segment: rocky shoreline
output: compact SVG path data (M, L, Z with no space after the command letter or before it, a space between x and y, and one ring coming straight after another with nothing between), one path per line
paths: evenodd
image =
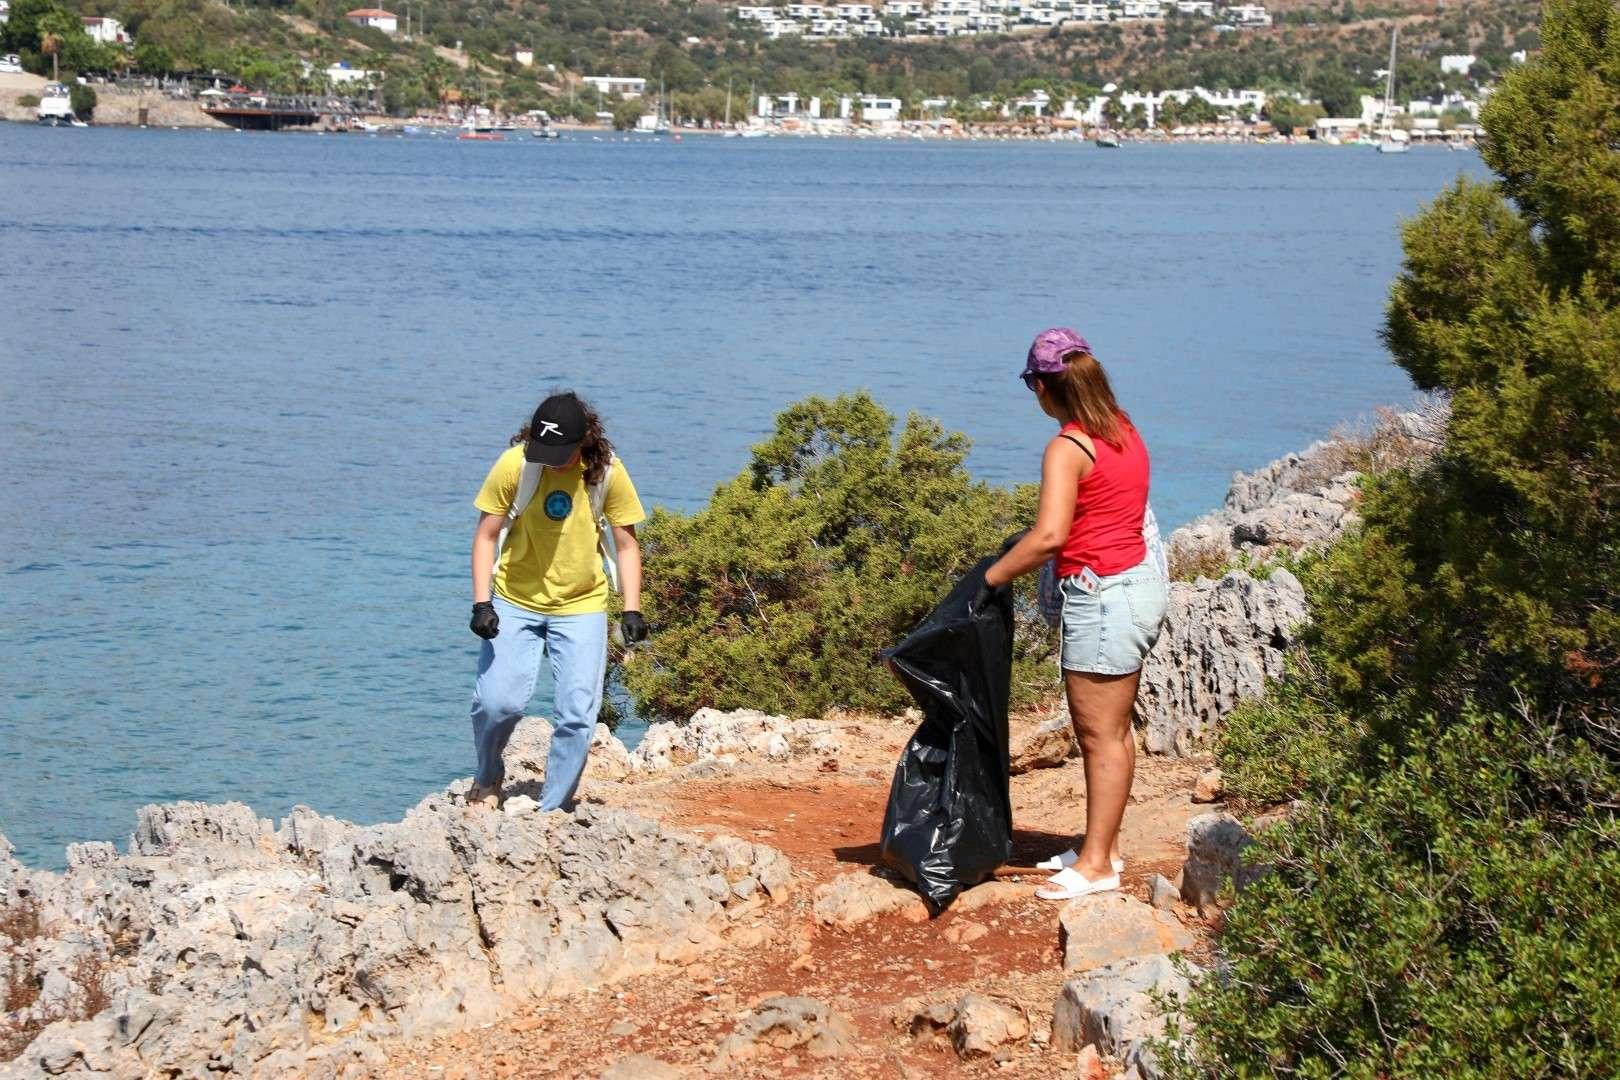
M1167 954L1207 954L1222 878L1235 876L1247 835L1235 818L1203 812L1219 787L1198 762L1220 717L1282 673L1283 657L1307 612L1301 583L1283 566L1250 573L1262 560L1328 543L1355 520L1356 483L1346 440L1330 440L1235 479L1224 507L1172 536L1173 561L1197 560L1210 572L1171 583L1170 623L1144 675L1140 734L1148 756L1129 816L1127 890L1057 908L1029 900L1027 885L998 879L971 890L935 924L916 895L871 868L880 804L908 719L835 716L808 720L703 710L686 725L655 725L634 752L600 731L577 811L540 813L535 800L548 725L525 720L509 752L509 797L499 813L465 806L463 784L429 795L398 822L361 827L301 807L273 825L242 804L145 806L124 854L104 842L71 845L62 874L23 868L0 837L0 955L8 966L0 1078L90 1074L110 1076L683 1075L689 1070L839 1076L908 1074L918 1061L981 1063L1018 1075L1091 1075L1158 1076L1148 1040L1163 1028L1152 994L1186 987ZM1062 712L1015 722L1015 861L1031 862L1072 830L1082 786ZM621 1035L569 1049L564 1003L623 1003L627 992L691 1012L677 991L690 984L717 1029L687 1043L662 1032L640 1040L637 1009L617 1007ZM880 970L839 975L866 935L914 942L918 977L944 970L963 992L922 1000ZM512 1048L491 1053L465 1041L493 1026ZM771 988L743 1002L713 980ZM1403 417L1404 430L1422 437L1424 418ZM829 1000L808 995L827 975Z

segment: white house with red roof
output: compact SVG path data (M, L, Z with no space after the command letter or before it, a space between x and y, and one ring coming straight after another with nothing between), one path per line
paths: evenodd
M376 28L388 34L398 33L398 16L385 10L376 8L363 8L349 11L346 15L349 21L359 26Z
M85 31L92 39L105 45L129 44L132 40L120 21L109 17L83 16L81 21Z

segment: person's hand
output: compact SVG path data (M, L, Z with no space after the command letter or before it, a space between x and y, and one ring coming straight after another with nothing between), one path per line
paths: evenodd
M620 622L623 639L627 645L637 644L647 639L649 632L648 624L639 611L631 610L623 612Z
M1010 593L1010 588L1007 584L999 585L992 585L986 580L981 584L970 605L973 611L981 611L1001 602Z
M494 639L497 635L499 630L499 618L491 601L475 603L472 608L472 614L470 622L470 628L474 634L486 640Z

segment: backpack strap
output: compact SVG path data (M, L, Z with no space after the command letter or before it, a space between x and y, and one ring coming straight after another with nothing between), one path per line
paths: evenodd
M1095 453L1077 438L1065 432L1061 432L1059 437L1070 441L1082 450L1094 464L1096 460Z
M610 591L617 593L621 591L618 564L617 548L610 522L606 521L604 509L607 487L611 481L614 469L619 460L615 455L610 454L608 465L599 483L590 485L588 493L592 518L598 528L599 548Z
M525 460L521 470L516 491L512 502L508 508L500 531L495 549L495 566L498 567L501 556L505 549L512 524L526 509L538 489L543 469L541 464Z

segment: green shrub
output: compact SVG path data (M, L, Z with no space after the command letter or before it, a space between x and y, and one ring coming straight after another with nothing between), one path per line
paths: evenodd
M877 663L878 651L898 642L944 595L957 578L1034 516L1036 487L1010 492L973 481L964 466L969 441L929 419L910 415L895 437L895 419L865 393L798 403L778 416L776 435L755 448L749 469L716 489L707 507L689 516L657 510L643 533L650 573L642 607L658 632L625 666L623 680L644 714L683 718L699 707L754 708L805 715L836 706L893 710L908 703L898 683ZM1053 654L1054 636L1035 620L1028 577L1022 584L1013 699L1024 703L1056 691L1056 670L1041 664Z
M1357 722L1321 686L1321 678L1309 653L1300 650L1287 659L1288 676L1263 698L1244 699L1225 719L1216 752L1226 792L1239 809L1260 810L1306 795L1313 779L1330 778L1346 768L1346 755L1357 743Z
M1620 921L1620 595L1620 152L1620 11L1608 0L1557 0L1545 7L1543 54L1505 80L1484 111L1485 157L1500 179L1494 186L1461 181L1404 228L1405 268L1392 289L1385 340L1421 388L1450 396L1444 444L1431 460L1374 477L1363 486L1362 523L1305 574L1312 617L1290 687L1235 714L1218 753L1235 791L1256 803L1297 796L1290 823L1268 831L1253 850L1273 871L1241 895L1224 929L1220 974L1201 981L1185 1011L1199 1037L1174 1070L1181 1076L1620 1077L1620 969L1613 952Z
M17 97L16 102L18 106L26 108L37 108L40 103L40 99L37 95L29 94L24 94Z
M1606 767L1572 746L1559 724L1473 712L1443 723L1424 720L1413 734L1427 745L1424 755L1384 756L1374 768L1343 774L1331 798L1315 799L1264 833L1245 856L1273 867L1229 911L1223 944L1225 967L1198 987L1183 1016L1197 1027L1196 1061L1183 1046L1172 1076L1494 1078L1620 1076L1620 972L1612 951L1620 929L1620 834L1612 814L1592 805L1572 816L1561 816L1522 797L1527 774L1554 786L1579 788Z
M70 88L70 103L75 115L83 119L90 119L98 102L97 93L90 87L77 83L73 83Z

